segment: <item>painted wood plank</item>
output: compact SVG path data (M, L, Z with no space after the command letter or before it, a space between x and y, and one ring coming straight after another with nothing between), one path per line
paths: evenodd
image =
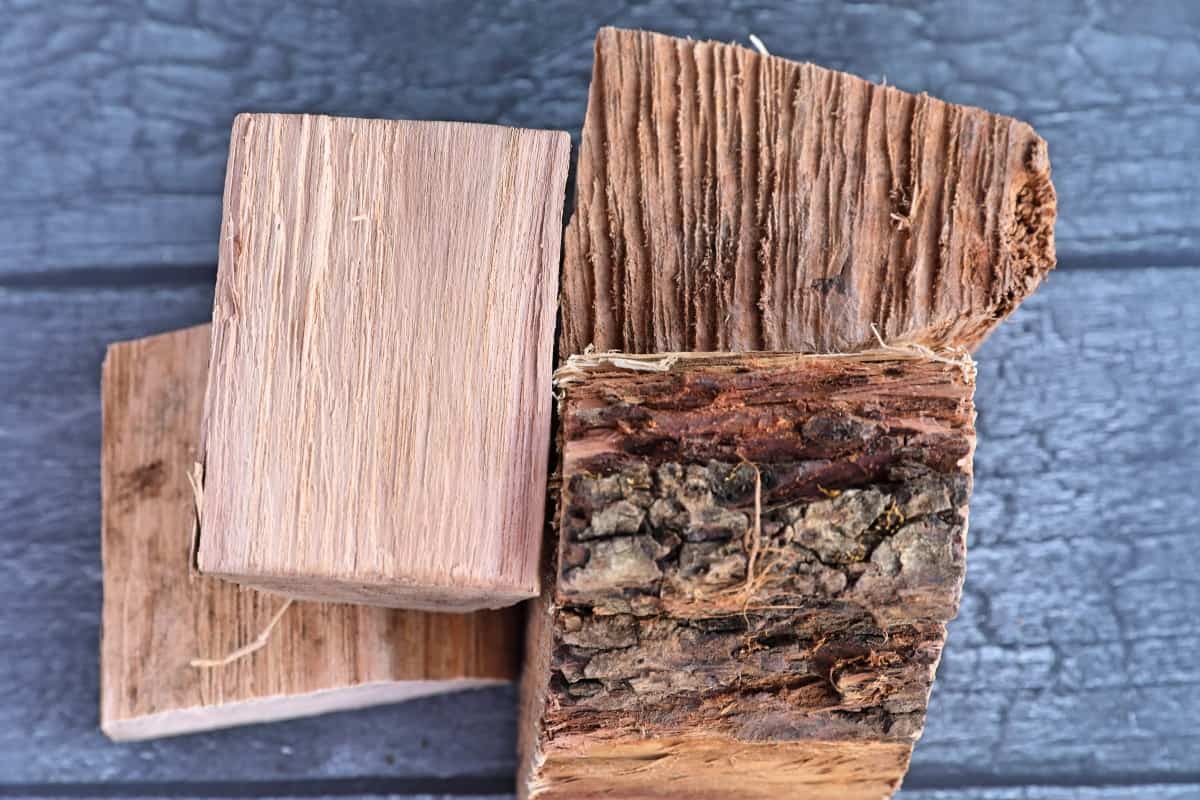
M360 781L352 783L346 793L339 790L343 787L324 785L310 792L311 783L285 785L282 792L277 784L175 784L171 786L156 784L145 786L121 786L121 798L141 800L165 800L201 797L211 800L226 798L268 797L274 800L453 800L466 797L476 800L512 800L512 794L480 794L468 786L464 791L452 793L441 792L427 793L420 789L410 794L408 784L397 781L388 781L378 784ZM5 793L6 800L98 800L113 797L106 786L79 787L32 786ZM370 791L378 785L379 792Z
M1189 783L1185 784L1143 784L1123 786L1057 786L1035 785L1015 787L926 790L903 790L896 795L896 800L1142 800L1149 797L1158 800L1192 800L1200 796L1200 784Z
M376 0L346 4L157 0L145 3L5 5L0 33L0 88L7 110L0 127L0 274L88 268L210 265L216 262L220 195L232 115L240 111L308 111L363 116L469 120L580 131L596 28L608 24L742 43L754 32L776 53L1024 119L1048 140L1061 206L1057 247L1064 264L1194 258L1200 247L1200 226L1191 210L1200 205L1200 188L1193 179L1200 164L1200 107L1194 101L1194 78L1200 67L1200 13L1194 5L1163 3L1146 8L1113 0L976 4L965 14L953 4L824 3L817 0L708 4L699 0L560 4L554 14L530 13L524 0L479 4L461 0L436 5Z
M1196 621L1200 466L1200 353L1187 345L1200 340L1200 268L1058 272L978 354L979 443L964 605L951 630L923 739L916 748L909 786L933 788L1041 781L1050 785L1191 781L1200 758L1200 624ZM112 745L98 732L96 671L99 610L98 370L106 343L203 321L212 305L209 288L0 292L0 653L0 786L60 782L291 781L463 776L508 781L514 768L515 694L504 689L460 694L394 707L140 745ZM997 794L946 794L941 797L1057 797L1038 788Z
M923 739L914 756L913 780L953 775L972 780L1017 773L1033 777L1118 775L1193 769L1200 761L1200 730L1190 723L1200 712L1200 622L1192 610L1199 607L1200 461L1200 351L1187 344L1200 341L1200 270L1117 272L1059 273L978 354L979 436L965 595L959 619L952 624Z
M930 790L917 789L903 790L896 795L896 800L1143 800L1148 797L1157 800L1194 800L1200 796L1200 783L1180 784L1139 784L1126 786L1078 787L1035 785L1017 787L944 789ZM274 791L272 786L262 786L263 794L249 795L245 791L258 787L208 785L203 787L205 797L215 800L226 797L268 796L275 800L378 800L380 793L318 794ZM13 800L79 800L112 796L104 794L103 787L96 787L95 791L54 792L54 787L38 787L36 795L29 786L29 793L15 792L4 796ZM474 800L512 800L513 794L409 794L398 791L388 792L388 784L379 787L387 793L386 797L408 800L451 800L468 796ZM183 796L196 797L194 785L177 786L184 793L169 793L161 786L148 786L146 792L137 787L121 796L141 800L166 800ZM392 785L402 789L403 785L397 782Z
M1078 787L1037 785L991 788L970 787L961 789L903 790L896 795L896 800L1142 800L1149 797L1158 800L1193 800L1200 795L1200 783L1180 784L1140 784L1124 786ZM18 792L4 795L15 800L81 800L92 797L108 797L100 786L93 792L86 791L56 793L52 787L39 787L35 795L31 786L29 794ZM264 795L277 800L374 800L382 796L378 794L321 794L277 792L270 786L263 786ZM177 787L186 794L166 792L163 786L148 786L146 791L136 789L121 796L143 800L166 800L183 796L196 797L193 784ZM235 787L207 785L203 796L217 800L223 797L240 798L249 796L245 786ZM410 794L390 791L386 796L406 800L448 800L464 797L464 794ZM511 800L514 795L469 793L472 800ZM387 791L388 785L381 785L380 789ZM398 782L391 786L402 787Z

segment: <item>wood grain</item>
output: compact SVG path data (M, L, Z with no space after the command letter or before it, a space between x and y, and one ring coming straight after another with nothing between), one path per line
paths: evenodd
M875 344L874 324L888 341L915 341L934 346L975 346L1034 289L1055 262L1053 230L1056 208L1046 144L1026 123L868 82L852 76L727 45L607 28L597 35L592 83L579 157L576 206L564 241L562 355L596 349L643 353L701 350L835 352L857 351Z
M1200 595L1193 579L1200 569L1193 531L1200 514L1196 447L1200 440L1200 351L1178 343L1200 340L1200 269L1145 267L1132 270L1057 271L978 352L979 440L971 505L969 574L959 615L952 623L921 739L905 784L920 798L1102 798L1106 792L1079 786L1127 785L1113 797L1160 796L1160 784L1194 787L1193 767L1200 759ZM286 794L299 784L342 793L370 778L373 791L452 793L467 779L491 778L497 795L511 790L515 768L515 691L508 685L422 698L401 705L119 745L100 733L97 656L101 608L99 371L107 343L202 322L212 313L212 282L206 285L0 290L0 471L0 786L15 794L56 791L49 784L83 795L147 793L153 785L209 796L236 796L248 782L264 794ZM1148 468L1156 489L1147 492Z
M24 4L7 7L0 41L9 114L0 124L3 283L61 290L1 290L0 503L5 521L0 542L0 775L12 795L182 793L231 796L315 790L344 793L376 775L371 791L463 791L409 776L511 773L509 694L502 688L455 694L382 709L116 747L97 732L95 655L99 607L98 370L105 342L204 320L219 236L221 180L232 114L246 107L440 119L481 119L576 129L583 115L595 27L609 21L731 42L757 31L773 51L1028 119L1050 143L1062 209L1056 233L1060 271L986 346L981 357L979 401L984 423L972 513L972 577L939 674L928 726L903 797L919 800L1099 800L1200 797L1194 766L1199 762L1195 573L1197 370L1196 350L1177 346L1200 335L1196 263L1200 110L1192 89L1200 62L1194 15L1186 4L1013 2L997 13L965 13L956 4L796 2L572 2L557 15L531 14L525 2L447 3L432 15L377 0L339 6L168 2L145 4ZM1051 415L1050 404L1070 406L1072 415Z
M263 648L226 666L203 670L190 664L196 658L218 659L256 638L283 604L279 598L191 572L191 545L195 519L193 495L186 475L196 456L211 333L207 325L110 346L103 368L102 545L104 568L103 639L101 649L101 727L114 740L143 739L365 706L512 680L516 672L520 617L514 608L459 616L330 604L298 603L285 610Z
M213 348L205 418L205 479L199 564L202 571L297 597L458 611L508 605L535 594L549 443L549 388L562 204L569 146L567 134L476 125L277 115L241 115L233 126L213 324Z
M974 368L968 358L939 360L893 350L852 356L767 354L573 357L556 375L562 399L562 489L554 576L531 614L522 687L522 795L533 798L628 796L777 798L782 790L804 798L883 798L897 788L924 724L926 705L949 621L957 612L965 566L966 518L974 443Z
M1200 170L1200 104L1192 103L1194 76L1200 72L1200 49L1190 46L1200 27L1189 3L1155 2L1151 11L1117 0L1011 1L1002 14L963 12L957 3L831 3L820 0L735 0L717 5L705 0L561 0L554 20L530 11L530 0L443 0L433 14L387 0L332 5L306 0L283 6L259 0L165 1L147 4L9 4L0 38L6 69L0 80L11 114L0 122L1 279L98 284L96 270L118 282L134 275L168 281L216 263L230 119L245 108L399 118L476 120L577 131L584 116L596 28L611 24L741 44L755 31L775 55L831 66L872 80L1029 120L1051 146L1056 187L1065 204L1055 233L1061 268L1195 264L1200 253L1200 185L1189 178Z

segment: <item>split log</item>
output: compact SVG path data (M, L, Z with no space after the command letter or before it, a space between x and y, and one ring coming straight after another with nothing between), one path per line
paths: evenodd
M522 793L524 797L882 798L897 788L922 727L933 674L961 594L973 446L973 367L968 357L942 358L887 350L848 356L767 354L573 358L560 370L562 487L556 559L531 617L522 690Z
M579 154L576 205L564 242L562 354L584 353L585 347L641 353L677 351L752 351L849 352L875 346L873 323L887 341L973 348L1037 286L1055 262L1053 231L1057 207L1045 142L1024 122L866 82L852 76L727 45L607 28L598 33L588 109Z
M569 150L567 134L479 125L280 115L240 115L234 124L226 186L204 430L204 505L198 563L203 572L295 597L447 611L500 607L536 595L552 412L549 396L562 205Z
M141 739L360 707L515 679L521 615L514 609L451 615L329 604L295 603L271 624L284 604L280 598L193 573L191 563L195 517L193 493L187 475L196 458L210 336L208 325L110 346L103 370L102 535L104 593L101 656L101 728L117 740ZM200 668L192 660L218 661L254 642L261 633L265 644L223 666Z

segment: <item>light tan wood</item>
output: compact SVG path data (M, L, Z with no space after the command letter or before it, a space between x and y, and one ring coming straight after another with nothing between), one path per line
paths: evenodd
M190 569L194 508L187 472L196 457L210 338L208 325L110 346L103 370L102 543L104 574L103 631L101 650L101 725L114 740L142 739L364 706L514 679L518 658L520 615L516 609L449 615L330 604L292 603L260 649L219 669L192 667L192 659L219 659L256 639L285 602L281 598L197 574Z
M560 369L562 469L557 549L530 617L522 692L522 797L542 799L603 797L800 798L885 798L898 787L924 723L927 701L949 622L958 610L965 568L967 510L974 443L974 367L967 356L888 349L851 355L731 354L598 355L572 358Z
M713 800L878 800L895 792L897 777L906 771L912 751L911 743L879 740L841 741L747 742L697 731L681 737L609 742L602 733L564 742L538 767L536 785L529 788L527 796L541 800L611 800L615 798Z
M1038 283L1055 262L1053 231L1056 208L1046 144L1027 123L870 83L853 76L728 45L605 27L597 36L590 99L580 147L575 208L564 242L561 356L582 353L587 346L641 353L696 350L846 352L875 346L874 324L887 341L975 347Z
M562 207L570 139L563 133L481 125L278 115L240 115L234 123L226 185L205 423L204 501L198 563L201 571L296 597L439 610L467 610L508 605L536 594L551 421L550 377Z

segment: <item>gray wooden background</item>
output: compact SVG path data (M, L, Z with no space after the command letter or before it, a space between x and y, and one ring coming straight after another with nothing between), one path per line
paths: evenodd
M952 629L926 729L902 797L908 800L1119 800L1200 798L1200 3L1075 1L854 3L639 2L274 2L155 0L100 3L0 1L0 796L213 797L359 795L503 796L512 790L515 698L511 690L476 691L366 711L136 745L111 745L97 729L99 367L105 343L201 322L210 312L224 164L231 118L242 110L470 120L578 130L583 120L594 30L606 23L743 43L754 32L775 52L1026 118L1048 139L1060 198L1059 271L979 353L979 445L965 604Z

